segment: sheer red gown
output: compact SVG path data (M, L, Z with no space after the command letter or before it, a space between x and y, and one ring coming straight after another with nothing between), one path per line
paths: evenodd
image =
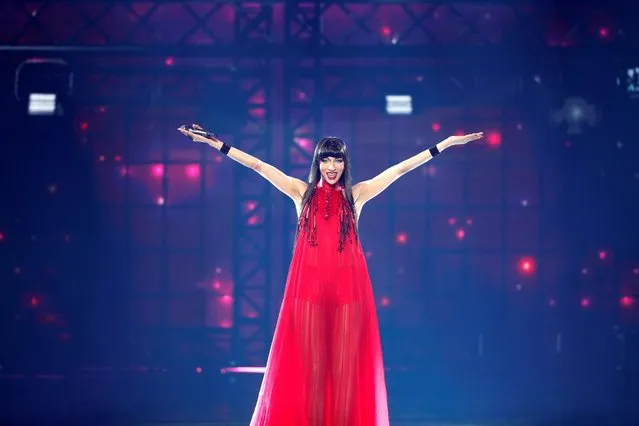
M318 186L299 217L297 238L279 316L251 426L388 426L389 422L383 362L375 304L364 254L355 230L354 220L341 189L324 184Z

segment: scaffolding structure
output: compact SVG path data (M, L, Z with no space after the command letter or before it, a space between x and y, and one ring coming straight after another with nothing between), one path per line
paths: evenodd
M632 43L637 6L628 5L624 16L591 13L605 3L592 1L573 2L575 8L554 9L554 1L510 0L423 1L385 0L333 0L318 2L295 0L213 1L183 0L155 0L140 2L129 0L48 0L29 2L14 0L3 3L0 48L5 62L32 57L61 57L79 68L76 102L82 107L119 106L129 118L150 105L192 111L202 106L197 90L211 80L238 90L244 122L229 135L235 145L267 162L283 163L285 171L300 178L306 171L312 154L298 143L305 138L316 140L322 133L323 107L369 105L381 96L389 81L410 83L416 76L437 68L438 73L421 88L445 87L450 96L435 102L454 104L504 86L521 88L513 75L553 65L553 57L578 68L583 63L615 60L619 53L637 48ZM267 353L272 324L270 240L273 203L269 184L252 178L252 171L237 166L234 170L233 229L236 242L233 248L234 315L232 328L197 331L215 335L225 359L241 363L260 363ZM282 158L273 158L274 131L272 121L275 109L280 111L283 125ZM493 77L477 82L476 67L494 70ZM515 99L510 97L489 100L503 107ZM125 147L133 145L133 136L125 131ZM282 222L288 227L294 218L287 214ZM200 260L201 273L206 271L204 254ZM162 247L168 254L172 247Z

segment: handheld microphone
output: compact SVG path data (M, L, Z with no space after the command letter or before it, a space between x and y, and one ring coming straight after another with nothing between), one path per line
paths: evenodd
M219 139L217 135L215 133L202 129L197 129L190 126L188 126L184 125L180 127L192 133L211 139Z

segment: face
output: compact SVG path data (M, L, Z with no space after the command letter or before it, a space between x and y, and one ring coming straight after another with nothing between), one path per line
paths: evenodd
M333 185L338 182L342 175L344 171L344 160L340 158L326 157L320 161L319 167L320 173L324 181L331 185Z

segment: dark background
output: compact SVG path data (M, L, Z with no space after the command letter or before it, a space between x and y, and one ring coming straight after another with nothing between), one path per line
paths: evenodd
M363 180L455 133L485 131L484 141L452 149L401 179L364 208L360 228L379 309L392 420L507 421L606 424L630 423L638 395L639 242L639 167L636 128L639 105L626 70L638 67L637 6L630 2L558 1L326 2L321 8L309 2L70 1L3 3L0 25L2 130L1 134L0 261L1 304L0 385L11 409L2 410L5 421L49 419L88 424L123 421L248 421L261 376L223 369L264 365L290 259L295 213L290 201L252 172L181 136L175 127L195 120L221 134L224 140L298 177L306 176L314 143L324 134L344 137L352 154L355 181ZM52 117L30 116L14 95L16 68L28 58L64 59L61 75L73 72L73 93L60 99L64 114ZM17 83L25 93L62 81L44 63L30 68L34 79ZM384 109L385 94L412 94L415 112L409 116L389 116Z

